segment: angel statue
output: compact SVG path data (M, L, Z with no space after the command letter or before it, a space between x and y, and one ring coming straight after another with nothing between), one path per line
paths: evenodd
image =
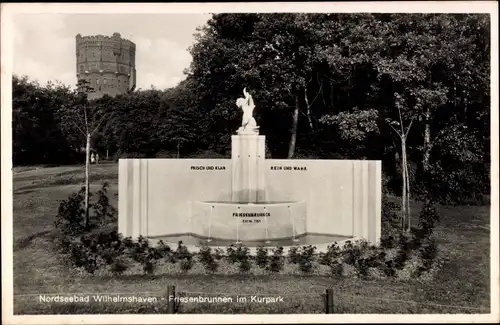
M238 130L238 134L253 134L258 133L258 127L255 120L253 116L253 112L255 105L252 97L246 90L244 87L243 93L245 97L243 98L238 98L236 101L236 105L243 110L242 125Z

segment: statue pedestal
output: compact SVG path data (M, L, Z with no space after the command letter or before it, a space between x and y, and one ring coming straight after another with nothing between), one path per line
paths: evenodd
M265 189L265 172L264 168L265 150L265 136L256 134L240 134L232 136L232 202L251 203L263 202L266 200Z

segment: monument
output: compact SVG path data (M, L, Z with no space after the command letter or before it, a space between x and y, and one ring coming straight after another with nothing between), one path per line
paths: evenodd
M265 159L265 136L259 134L259 128L253 115L255 105L252 96L244 89L244 97L237 99L236 104L243 112L241 126L232 137L231 159L119 159L119 231L125 236L137 237L141 235L150 239L161 239L168 243L176 243L180 240L187 244L221 246L240 243L250 246L284 246L312 244L326 246L336 241L362 238L374 243L379 242L381 227L381 162L364 160L287 160Z

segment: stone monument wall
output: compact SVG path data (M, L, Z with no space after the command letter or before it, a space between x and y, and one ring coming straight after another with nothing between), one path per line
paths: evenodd
M140 235L153 237L180 234L194 234L216 238L237 238L236 230L241 240L289 237L292 233L292 218L295 234L311 233L362 237L376 243L380 237L381 203L381 161L319 160L264 160L265 198L256 205L242 205L239 209L232 196L233 164L231 159L121 159L119 163L119 231L126 236L136 237ZM264 212L264 206L270 215L267 220L261 215L254 217L239 217L232 213ZM264 233L266 221L268 233ZM216 205L215 212L210 209ZM274 206L265 206L272 202Z

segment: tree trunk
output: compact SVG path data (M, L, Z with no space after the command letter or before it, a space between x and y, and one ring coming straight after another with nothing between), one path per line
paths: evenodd
M403 136L401 139L402 143L402 155L401 159L402 177L403 184L402 195L402 203L401 216L402 228L403 232L405 230L406 222L406 217L407 207L406 209L407 200L406 195L407 197L407 187L406 166L406 140Z
M303 88L304 92L304 99L306 106L306 115L308 119L309 126L312 132L313 130L314 132L314 126L312 122L311 114L311 110L309 101L307 95L307 88L305 87Z
M407 222L407 231L411 231L411 222L410 203L410 183L409 170L409 166L407 157L406 152L406 145L405 147L405 168L406 186L407 190L406 195L407 202L406 206L407 210L406 212Z
M90 143L91 137L90 133L87 133L86 140L86 152L85 173L85 208L84 206L85 212L85 228L88 229L90 225L89 214L89 183L90 161Z
M299 107L298 98L296 95L295 100L295 108L293 114L293 118L291 136L289 144L288 157L286 158L291 159L293 156L295 151L297 136L298 121L299 113Z
M106 160L109 160L109 150L110 149L106 148Z
M180 144L178 140L177 147L177 158L180 158Z
M430 108L428 108L426 112L425 119L424 141L424 149L422 165L423 169L425 172L429 170L430 153L432 148L431 144L430 123Z

